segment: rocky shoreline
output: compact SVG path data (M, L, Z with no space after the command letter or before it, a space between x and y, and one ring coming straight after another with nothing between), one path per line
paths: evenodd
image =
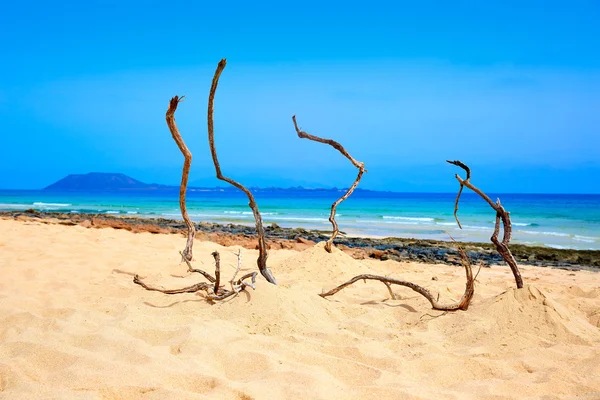
M460 259L455 243L431 240L396 238L385 238L381 239L350 237L342 236L335 239L336 246L358 259L370 257L385 260L408 261L428 263L441 263L460 266ZM70 214L50 212L42 212L31 209L24 211L8 211L0 212L0 218L23 220L36 220L41 222L83 226L89 228L111 227L115 229L124 229L135 232L147 232L159 234L180 234L186 232L186 225L180 220L116 216L91 214ZM555 249L546 247L512 244L510 248L518 263L524 265L542 266L572 270L600 270L600 251L590 250ZM221 224L202 222L196 224L198 238L213 241L223 245L237 244L247 248L254 248L256 244L255 227L235 224ZM282 228L273 224L265 227L266 237L270 248L282 248L302 250L328 238L329 232L292 228ZM461 246L465 249L473 264L478 265L505 264L491 243L461 242Z

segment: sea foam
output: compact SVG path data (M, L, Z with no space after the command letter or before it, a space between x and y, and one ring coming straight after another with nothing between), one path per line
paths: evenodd
M435 218L425 217L411 217L391 216L385 216L385 215L381 218L386 219L393 220L406 221L427 222L433 222Z
M49 207L67 207L72 205L73 204L65 203L52 203L38 202L34 202L33 204L34 206Z

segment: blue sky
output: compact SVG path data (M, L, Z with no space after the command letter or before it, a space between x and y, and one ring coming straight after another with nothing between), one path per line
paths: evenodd
M339 140L357 160L365 161L368 171L360 187L401 191L456 191L455 169L443 160L460 159L474 168L473 182L492 192L600 193L600 4L596 1L554 1L290 2L113 2L30 2L4 3L0 15L0 77L0 113L2 141L0 148L0 188L38 189L70 173L122 172L144 181L178 184L182 159L163 118L172 95L187 95L175 117L194 158L190 180L197 185L217 186L207 144L206 113L208 90L218 60L228 58L215 101L215 139L224 173L253 186L349 186L357 170L332 148L297 138L290 117L296 113L300 126L310 133Z

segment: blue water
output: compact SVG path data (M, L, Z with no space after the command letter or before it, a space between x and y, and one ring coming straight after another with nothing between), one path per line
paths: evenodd
M462 195L459 212L463 230L458 229L453 216L455 193L396 193L359 191L355 193L338 207L336 218L342 231L350 235L369 236L386 236L449 240L449 233L457 240L488 242L495 222L495 213L483 200L473 193L466 192ZM500 197L503 205L510 212L513 223L513 243L547 246L557 248L590 249L600 250L600 195L501 194L490 198ZM165 192L99 192L91 193L69 192L17 191L0 190L0 210L24 210L30 208L46 211L72 212L157 217L181 219L177 190ZM284 227L300 227L326 230L331 228L328 218L331 204L343 191L283 191L259 189L253 191L266 224L274 222ZM190 189L187 197L188 211L193 221L228 222L253 225L254 221L244 193L236 191L214 189L208 190Z

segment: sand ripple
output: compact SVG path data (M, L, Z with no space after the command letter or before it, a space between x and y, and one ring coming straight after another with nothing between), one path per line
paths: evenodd
M212 305L196 294L172 296L146 291L132 283L132 273L138 273L153 284L177 288L198 282L199 276L187 274L177 254L184 244L182 236L141 234L107 229L28 224L0 219L0 398L137 399L301 399L423 399L600 398L600 276L590 272L572 272L529 267L522 269L527 287L515 291L509 269L497 267L482 270L470 310L445 314L431 309L427 301L407 288L393 288L399 300L390 300L386 287L376 282L358 283L326 300L317 295L359 273L374 273L412 280L440 293L440 299L457 300L464 290L464 270L456 267L354 259L340 250L326 254L321 243L302 252L283 250L270 252L269 263L280 284L278 288L259 279L257 289L229 301ZM212 270L211 251L220 250L225 278L234 270L237 247L227 248L208 242L196 242L197 266ZM256 251L243 250L243 271L255 270Z

